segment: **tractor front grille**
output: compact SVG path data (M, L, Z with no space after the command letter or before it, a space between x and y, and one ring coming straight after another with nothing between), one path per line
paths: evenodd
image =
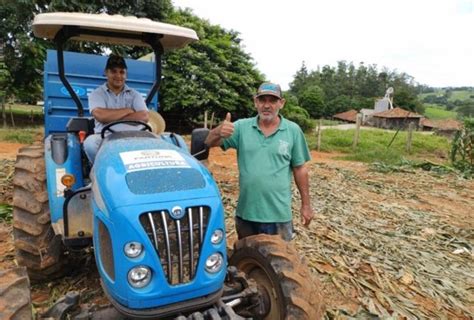
M173 219L167 210L162 210L145 213L140 216L140 221L144 229L152 243L157 253L164 272L170 285L175 285L189 282L194 278L201 251L203 241L206 231L210 214L210 208L206 206L186 207L184 216L179 219Z

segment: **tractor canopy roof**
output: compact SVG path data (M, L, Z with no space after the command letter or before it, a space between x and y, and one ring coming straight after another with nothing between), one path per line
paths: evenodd
M71 39L82 41L89 41L120 45L147 46L148 44L144 39L143 35L147 34L156 35L160 37L159 41L165 51L181 48L194 41L199 40L195 31L191 29L155 21L145 18L138 18L134 16L110 15L104 13L100 14L57 12L52 13L44 13L36 15L33 22L33 31L36 37L54 39L59 31L65 27L81 29L76 36L72 36ZM110 36L112 32L115 36Z

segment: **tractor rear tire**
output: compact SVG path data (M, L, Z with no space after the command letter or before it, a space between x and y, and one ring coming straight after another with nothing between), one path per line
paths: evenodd
M309 270L292 245L286 242L279 236L260 234L239 240L234 247L234 252L230 258L229 264L237 267L238 271L243 271L248 278L254 278L260 290L266 293L269 312L264 318L270 320L302 319L311 320L323 319L324 307L321 294L319 282L311 277Z
M32 319L32 309L28 275L24 267L13 268L15 269L0 270L0 319L23 320Z
M67 259L63 256L64 250L60 236L55 235L51 222L46 182L46 177L44 155L44 146L40 144L21 148L17 156L13 181L13 229L14 243L16 250L16 257L19 264L26 267L31 280L50 280L65 274L63 267Z

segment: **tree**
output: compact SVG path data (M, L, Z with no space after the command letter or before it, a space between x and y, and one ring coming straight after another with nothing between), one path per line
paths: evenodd
M341 96L338 96L334 99L327 102L325 116L329 117L337 113L343 112L353 108L353 103L352 99L348 96L344 95L339 95Z
M33 101L40 97L42 84L41 71L46 49L52 48L53 43L32 37L31 22L35 14L43 12L52 12L59 11L96 13L105 12L111 14L133 15L176 24L195 29L202 40L182 50L166 54L163 60L163 80L160 101L165 111L169 113L179 113L181 117L191 119L203 112L204 108L222 113L232 111L237 117L249 115L253 110L251 98L259 83L263 81L263 77L256 69L250 56L242 50L238 33L234 31L227 31L195 16L190 11L175 11L170 0L124 0L110 1L60 0L40 1L25 0L21 1L7 1L5 5L0 6L0 17L3 21L0 25L0 36L6 44L6 64L11 75L9 88L15 88L15 95L25 100ZM90 43L69 41L66 50L98 54L107 54L107 48L96 43ZM110 50L129 58L137 58L152 51L148 48L138 47L114 46Z
M299 70L295 73L293 81L290 84L290 90L289 90L293 95L298 96L303 90L308 81L308 71L304 60Z
M232 113L234 118L246 117L254 112L252 97L258 86L263 81L263 77L256 69L249 55L241 49L239 34L234 31L227 31L193 15L190 11L177 11L170 18L170 22L183 26L190 27L197 31L200 41L193 44L184 49L168 53L164 60L164 76L162 86L161 104L165 113L174 113L185 114L189 119L194 119L206 109L214 111L222 117L228 112Z
M307 131L313 128L314 126L313 122L310 120L310 116L308 112L304 109L298 105L298 101L296 97L290 92L286 92L282 94L286 102L284 108L281 109L280 112L284 117L298 124L303 131Z
M474 118L474 101L470 100L472 101L467 100L460 106L456 108L457 113L465 117L469 117Z
M318 118L322 117L326 115L325 104L325 99L324 92L318 85L312 85L314 86L307 87L302 93L298 100L301 107L305 109L310 115L313 118Z

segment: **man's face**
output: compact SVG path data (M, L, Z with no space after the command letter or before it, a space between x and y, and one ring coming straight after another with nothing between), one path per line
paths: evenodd
M280 99L274 96L270 95L265 95L254 98L254 102L260 119L266 122L270 122L274 120L278 116L279 110L283 107L285 103L285 99Z
M121 90L124 86L127 74L127 70L123 68L116 67L111 69L106 69L105 73L107 78L107 83L110 89L117 90Z

